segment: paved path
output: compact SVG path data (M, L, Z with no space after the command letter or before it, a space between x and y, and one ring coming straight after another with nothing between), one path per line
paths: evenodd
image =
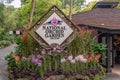
M106 75L106 79L104 80L120 80L120 64L115 64L113 69L112 67L112 74L110 74Z
M14 50L15 45L14 44L10 46L2 49L0 49L0 80L9 80L8 77L8 76L7 73L8 75L7 70L7 64L6 66L7 63L4 58L4 57L12 51Z
M116 74L110 73L112 74L107 74L105 79L103 80L120 80L120 76Z

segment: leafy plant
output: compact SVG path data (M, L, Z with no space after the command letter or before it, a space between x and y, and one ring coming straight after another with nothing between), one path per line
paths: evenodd
M101 53L101 54L105 52L107 49L107 45L102 43L95 43L91 46L93 46L93 49L95 53Z
M6 40L12 42L10 43L14 43L14 39L15 39L14 35L5 34L3 37L3 40Z
M93 50L96 54L101 54L102 56L102 58L100 60L101 63L106 57L106 54L105 53L107 49L107 45L102 43L94 43L92 44Z
M12 57L13 52L12 52L6 56L5 59L5 61L6 59L8 63L6 64L8 64L8 68L12 68L17 67L15 59Z
M10 45L11 43L11 42L6 40L2 40L1 42L0 40L0 48L3 48Z
M19 36L15 38L17 39L15 40L17 44L23 43L22 42L21 36L20 38Z

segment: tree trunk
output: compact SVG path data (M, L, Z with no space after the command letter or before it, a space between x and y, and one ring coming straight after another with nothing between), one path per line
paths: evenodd
M30 15L28 28L31 28L32 26L33 16L34 12L35 0L32 0L31 3L31 8Z
M69 15L70 21L72 18L72 6L73 2L72 1L74 0L70 0L70 8Z

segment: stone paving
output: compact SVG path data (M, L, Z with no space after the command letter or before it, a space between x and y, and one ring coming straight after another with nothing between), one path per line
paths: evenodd
M4 58L4 57L12 51L14 50L14 48L15 44L12 45L2 49L0 49L0 80L9 80L8 77L7 68L7 64L6 66L7 63Z
M2 49L0 49L0 80L10 80L8 79L7 65L6 64L8 63L5 61L4 57L12 51L14 50L14 47L17 46L14 44L8 47ZM115 70L113 69L113 73L110 74L107 74L104 80L120 80L120 75L116 74L116 71L118 71L119 70L120 71L120 69L118 67L117 70ZM118 72L117 73L118 73ZM120 72L119 73L120 73Z
M115 68L112 68L112 74L109 74L107 75L105 80L120 80L120 64L118 64L113 67Z
M120 76L116 74L110 73L112 74L106 74L106 78L103 80L120 80Z

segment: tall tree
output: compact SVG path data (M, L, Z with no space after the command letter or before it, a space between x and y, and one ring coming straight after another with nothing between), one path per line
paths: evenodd
M35 7L33 19L33 22L35 22L48 10L51 6L55 4L59 6L63 5L62 4L60 0L35 0ZM23 25L27 24L29 19L30 10L31 6L30 8L31 4L31 0L26 0L25 3L20 9L18 13L19 13L20 19L21 22L19 22Z
M3 13L5 5L4 7L4 5L0 3L0 27L3 27L4 21L4 13Z
M81 10L81 6L84 5L85 1L86 0L72 0L73 5L72 3L73 7L77 7L80 11ZM62 8L66 8L66 5L70 5L71 0L61 0L62 2Z
M82 9L81 8L83 4L84 6L85 0L73 0L73 4L75 7L76 5L78 9Z
M92 10L95 5L97 2L98 1L91 1L93 2L89 3L89 5L85 7L82 11L82 12L87 11L88 11Z
M31 8L29 20L29 29L32 25L32 24L34 12L35 0L32 0L31 3Z
M10 7L6 7L4 10L4 17L5 15L4 24L5 22L4 26L5 32L9 32L7 31L12 30L16 28L17 27L16 24L17 20L15 19L16 17L15 13L14 13L16 9L12 6L8 6Z
M26 2L26 0L21 0L22 5L24 5Z
M66 13L66 15L69 15L69 11L71 10L72 14L74 14L81 11L81 7L84 5L85 1L86 0L60 0L62 1L62 8L64 13ZM70 8L71 5L71 1L72 1L72 10L71 8L70 10L71 6Z
M3 36L2 35L4 32L4 27L3 29L4 21L4 12L3 14L4 9L4 5L2 4L0 4L0 39L1 41Z

